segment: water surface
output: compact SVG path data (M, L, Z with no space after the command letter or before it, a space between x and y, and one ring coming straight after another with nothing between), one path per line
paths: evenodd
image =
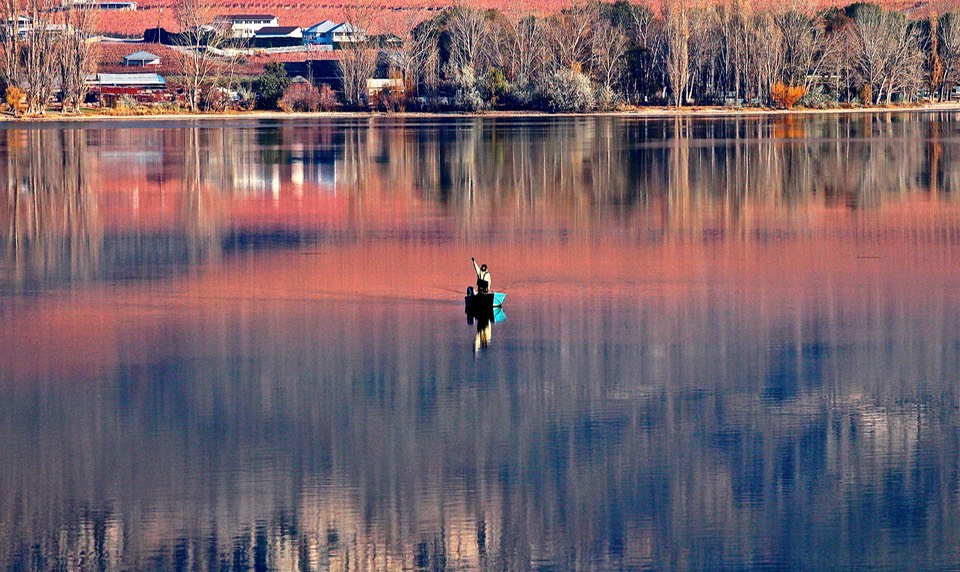
M382 570L525 570L676 568L943 568L960 566L960 272L960 114L902 113L695 119L568 118L329 119L278 121L92 123L0 128L0 433L0 568L12 570ZM490 265L495 289L508 292L505 317L482 332L462 312L462 293L472 281L471 255Z

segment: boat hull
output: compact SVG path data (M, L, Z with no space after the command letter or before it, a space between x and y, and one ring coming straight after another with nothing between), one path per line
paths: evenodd
M465 308L468 313L490 312L495 308L501 307L507 294L498 292L482 293L465 296Z

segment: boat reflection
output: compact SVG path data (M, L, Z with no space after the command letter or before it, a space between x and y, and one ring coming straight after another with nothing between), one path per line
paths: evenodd
M468 325L476 325L476 333L474 341L474 353L477 354L482 350L487 349L492 340L493 324L502 322L506 320L506 315L502 307L498 307L481 310L468 309L466 312Z

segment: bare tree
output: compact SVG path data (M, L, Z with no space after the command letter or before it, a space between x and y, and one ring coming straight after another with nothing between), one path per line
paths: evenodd
M542 20L527 11L516 10L506 13L502 19L496 44L500 48L495 51L498 67L504 70L511 81L521 85L528 85L542 74L545 59L546 33Z
M594 78L607 90L612 91L621 74L628 43L626 35L606 18L600 18L596 24L591 40L591 61Z
M174 0L173 9L179 30L177 57L186 94L186 102L189 110L198 111L202 90L211 87L223 72L225 67L223 59L215 53L226 39L227 30L224 24L214 22L214 4L209 0Z
M95 14L89 2L75 5L71 4L60 12L62 31L56 55L59 76L62 108L61 113L71 112L78 113L88 91L87 77L95 73L97 66L97 51L92 37L95 27Z
M405 10L403 18L399 19L394 32L400 41L400 45L391 52L392 62L403 79L406 92L410 94L417 93L420 87L434 83L436 74L435 69L438 59L436 23L428 19L428 12L426 6L416 6Z
M882 9L875 6L860 6L854 15L850 29L850 36L855 52L852 56L861 78L865 85L870 87L869 93L879 101L882 88L885 84L886 79L884 74L888 66L887 62L890 50L890 34ZM872 101L863 103L875 103Z
M940 20L937 15L931 14L927 21L927 33L924 39L926 40L927 69L928 75L927 80L930 88L931 96L939 96L943 83L944 70L941 56L942 54L939 46L940 40L940 35L939 28Z
M462 3L456 5L450 10L447 26L451 44L450 62L458 71L469 67L476 70L484 65L488 55L490 36L489 22L485 10Z
M23 39L20 33L21 25L26 25L26 6L20 0L0 0L0 25L2 29L0 36L0 62L3 78L9 85L18 86L20 82L21 70L20 54L24 47Z
M782 80L787 84L793 86L803 86L807 92L813 87L814 82L820 81L826 61L834 54L839 43L835 39L843 34L828 35L823 20L820 16L815 17L797 7L793 7L783 12L775 14L774 18L780 32L783 54L783 71Z
M662 97L665 97L665 54L666 46L663 19L656 17L654 11L647 6L627 5L626 18L624 22L628 39L628 49L633 49L633 57L626 69L634 83L630 87L636 95L645 98L657 91L664 90Z
M875 5L858 5L854 13L850 30L852 45L854 49L852 56L855 67L865 85L869 86L873 99L872 103L878 103L884 99L889 103L895 90L906 86L917 71L920 58L918 30L908 22L903 14L885 10Z
M687 16L689 28L689 51L690 79L687 83L686 100L694 100L694 91L698 89L698 99L713 95L723 89L722 66L722 31L717 6L707 5L699 8L687 9Z
M378 48L375 41L376 34L380 32L381 14L380 9L371 5L360 5L354 4L345 9L346 25L352 33L351 41L342 42L341 47L340 70L343 81L343 99L349 105L360 105L366 93L367 80L371 79L376 71L378 56Z
M770 101L772 84L782 81L784 73L784 44L781 30L770 12L762 12L754 16L751 37L752 44L766 46L761 50L755 50L753 82L756 96L762 101Z
M898 90L907 101L914 100L923 82L922 67L924 58L920 43L920 27L915 23L907 22L905 16L903 20L904 26L899 28L888 72L890 78L885 95L887 104L891 102L893 93Z
M752 95L750 78L754 70L752 58L757 50L752 44L753 36L753 16L745 0L727 0L714 7L717 18L717 29L720 41L716 46L719 50L719 57L722 63L723 73L721 90L724 97L731 91L735 99ZM764 43L765 49L770 46Z
M31 23L26 32L26 49L22 56L24 86L28 89L27 110L28 114L42 114L45 110L46 104L52 95L56 78L55 58L50 56L54 53L58 37L58 31L51 19L54 6L52 0L28 0L28 12Z
M576 2L570 7L555 15L548 20L550 43L556 65L573 69L582 68L590 61L591 53L591 39L600 16L599 5L593 2Z
M939 99L943 99L946 91L950 89L960 81L960 13L952 12L943 16L939 19L937 28L938 36L937 45L942 72L939 83L934 87L939 87Z
M26 95L26 113L31 114L43 113L47 102L53 91L57 74L55 53L60 31L50 17L60 5L52 0L2 0L2 16L4 21L2 57L4 78L10 85L20 88Z
M689 10L684 0L667 0L664 5L664 14L666 49L666 70L675 105L681 108L688 94L690 78L690 44L691 32Z

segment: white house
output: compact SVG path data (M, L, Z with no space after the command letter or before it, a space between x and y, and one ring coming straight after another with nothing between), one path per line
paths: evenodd
M254 36L259 29L266 27L274 27L278 26L279 22L277 17L273 15L261 14L236 14L219 16L214 20L214 24L223 28L229 37L240 38L250 38Z
M25 34L33 29L33 19L24 15L19 15L16 20L16 27L18 34ZM8 18L3 21L3 31L12 30L14 22L12 18Z
M340 43L364 41L365 37L365 31L348 23L342 23L331 30L333 43L337 44Z
M31 17L24 15L19 15L16 20L16 25L17 33L22 36L28 33L35 32L40 28ZM75 28L69 23L48 23L43 24L43 31L50 33L62 33L67 31L71 31ZM11 17L4 20L0 20L0 35L12 30L14 25L14 21Z

